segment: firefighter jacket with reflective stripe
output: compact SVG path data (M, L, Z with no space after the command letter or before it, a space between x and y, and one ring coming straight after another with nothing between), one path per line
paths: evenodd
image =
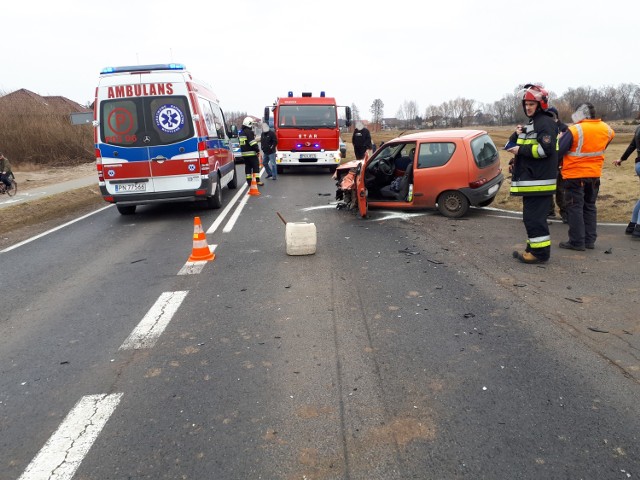
M243 158L257 156L259 152L260 148L258 142L255 138L255 134L251 128L243 126L239 133L239 141L241 153Z
M538 110L523 129L523 133L519 134L514 132L509 140L516 143L519 147L518 153L515 157L514 161L510 193L515 196L534 196L551 195L555 194L558 165L557 138L558 127L551 114Z
M569 127L569 131L560 138L560 154L563 155L562 179L591 178L600 178L602 171L605 150L616 134L611 127L599 119L585 119Z

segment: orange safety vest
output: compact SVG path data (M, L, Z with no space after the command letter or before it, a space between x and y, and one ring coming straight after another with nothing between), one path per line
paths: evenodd
M563 179L584 178L597 178L601 176L604 159L604 152L608 145L615 136L614 130L607 124L599 119L585 119L571 126L566 134L570 133L573 137L571 149L564 155L561 173Z

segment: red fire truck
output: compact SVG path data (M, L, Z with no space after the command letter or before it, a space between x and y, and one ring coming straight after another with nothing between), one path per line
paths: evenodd
M277 171L281 174L285 167L298 167L321 166L328 167L332 173L340 163L341 158L340 145L340 128L338 108L345 108L344 126L348 127L351 123L351 107L339 107L336 103L335 98L325 96L325 92L321 92L319 96L315 97L309 92L303 92L301 96L295 98L290 90L287 97L280 97L271 107L265 107L264 114L265 123L272 125L277 136L278 142L276 156ZM269 121L271 112L273 112L273 121Z

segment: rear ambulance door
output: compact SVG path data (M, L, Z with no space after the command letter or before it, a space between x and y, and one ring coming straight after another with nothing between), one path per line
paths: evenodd
M144 98L145 108L145 116L147 123L149 160L151 176L155 192L165 192L191 190L199 188L201 182L197 139L194 135L193 124L189 103L186 96L164 96L160 97L148 97Z
M141 193L153 191L153 186L150 181L151 173L148 148L143 141L145 137L144 106L141 98L118 98L120 99L104 100L100 103L100 137L98 145L102 162L106 187L109 194Z

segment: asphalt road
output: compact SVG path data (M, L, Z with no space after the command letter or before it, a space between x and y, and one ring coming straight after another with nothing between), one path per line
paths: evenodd
M268 179L259 198L224 191L225 209L210 212L191 205L144 207L134 216L121 216L112 207L2 254L3 303L0 324L0 478L153 479L455 479L459 478L580 479L631 479L640 472L640 427L637 299L639 243L623 236L619 227L602 226L596 250L582 253L554 250L551 264L543 268L517 264L510 252L524 244L524 228L518 216L476 209L464 220L450 220L430 212L413 216L374 210L366 221L330 205L335 188L327 173L283 174L276 183ZM314 222L318 232L317 253L305 256L286 256L284 227L276 212L287 220ZM194 216L199 216L217 256L197 273L181 274L192 248ZM552 224L553 241L564 239L566 225ZM248 200L240 211L238 199Z

